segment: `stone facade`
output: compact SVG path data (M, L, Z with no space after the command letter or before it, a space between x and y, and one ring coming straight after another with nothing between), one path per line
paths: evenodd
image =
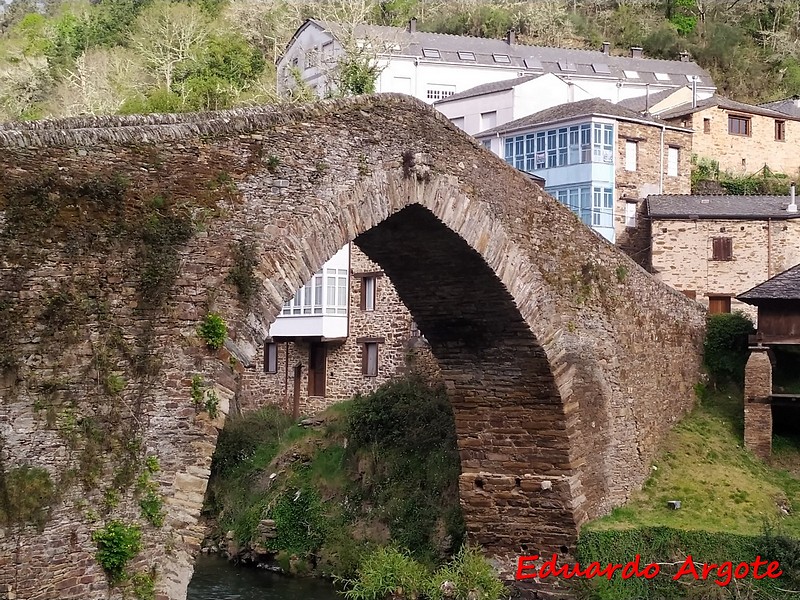
M765 347L752 348L745 370L744 411L744 439L745 447L751 450L757 457L765 459L771 455L772 433L772 407L771 403L772 387L772 366L769 349Z
M800 139L800 121L786 115L782 117L767 116L735 110L729 110L716 106L712 106L691 114L669 120L673 124L694 129L692 144L693 152L697 157L717 160L721 170L739 174L755 173L767 165L773 171L785 173L794 178L800 174L800 157L795 148ZM736 135L729 133L729 115L745 117L750 120L750 135ZM776 140L776 120L784 121L785 133L783 140Z
M642 265L643 257L649 245L649 239L642 235L642 206L648 195L660 193L667 194L687 194L691 192L692 133L667 129L654 125L619 120L618 125L618 134L615 176L615 192L614 223L617 246ZM628 141L636 143L637 151L636 170L626 170L626 154ZM678 168L676 176L670 175L668 167L668 151L670 147L678 149ZM630 214L628 204L634 204L636 216L633 222L626 216Z
M624 502L644 480L660 440L693 403L693 386L699 376L704 318L699 306L657 281L591 231L522 174L497 159L431 109L402 95L322 102L292 109L267 107L207 114L106 117L0 125L0 225L0 288L3 307L0 431L3 472L29 463L48 470L60 491L41 530L20 524L0 539L0 595L33 600L121 598L122 590L110 590L96 559L92 533L113 518L140 523L145 545L130 570L156 570L158 600L183 598L203 532L198 520L218 431L282 304L342 246L352 240L388 275L431 346L453 407L462 468L461 500L469 538L509 568L524 545L544 553L573 548L580 524ZM135 477L146 453L160 460L155 478L167 512L162 527L152 527L141 517L135 488L122 486L124 457ZM197 333L208 311L220 314L228 325L225 346L214 352ZM109 488L120 493L116 502L105 502ZM94 477L82 486L75 477Z
M355 245L351 244L348 336L344 341L326 342L326 379L324 396L309 396L308 372L310 342L301 340L277 342L277 372L267 373L264 367L265 358L263 348L258 352L254 365L243 373L239 401L241 411L251 410L267 405L277 405L289 412L296 412L300 415L312 415L337 402L370 392L394 376L411 371L419 371L428 378L435 377L437 369L427 344L414 326L412 317L389 279L377 264L370 260ZM365 339L378 340L378 364L376 376L363 374L364 344ZM364 273L376 277L375 304L374 310L368 311L361 306L361 298ZM298 406L294 407L295 368L300 378L298 385Z
M800 219L779 220L759 219L683 219L673 220L653 218L651 222L652 266L657 278L676 289L696 298L704 306L709 308L709 297L730 298L731 310L742 310L756 321L757 313L755 307L736 300L735 296L761 283L776 274L800 262L800 246L797 242L800 231ZM732 260L713 260L712 239L719 237L729 237L732 241Z

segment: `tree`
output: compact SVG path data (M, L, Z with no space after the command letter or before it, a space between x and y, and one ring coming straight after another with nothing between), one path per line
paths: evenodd
M200 45L207 40L209 33L207 19L200 10L192 6L183 4L170 4L164 0L160 0L143 12L136 22L136 32L132 41L132 46L144 60L158 80L167 89L172 89L175 72L178 66L192 58Z

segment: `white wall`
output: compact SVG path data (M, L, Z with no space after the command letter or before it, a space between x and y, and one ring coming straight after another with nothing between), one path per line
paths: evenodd
M501 125L514 119L514 95L512 89L443 103L435 107L450 119L464 118L464 131L472 135L491 127L483 127L481 115L496 112L496 125Z

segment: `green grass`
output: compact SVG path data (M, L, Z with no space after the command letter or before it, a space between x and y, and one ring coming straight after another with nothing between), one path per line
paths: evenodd
M776 438L774 457L765 464L743 448L743 411L741 394L734 389L710 393L668 436L644 486L625 506L614 510L612 514L586 525L586 530L624 529L651 526L664 526L681 529L756 535L762 534L765 523L778 524L786 534L800 537L800 478L789 470L800 463L800 439ZM669 500L681 500L680 510L671 510L666 507ZM781 510L781 505L798 508L787 516Z

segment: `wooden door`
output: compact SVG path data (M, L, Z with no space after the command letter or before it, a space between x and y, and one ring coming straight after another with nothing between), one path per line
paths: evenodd
M321 343L311 343L309 350L309 385L308 392L309 396L325 396L326 372L326 346Z

